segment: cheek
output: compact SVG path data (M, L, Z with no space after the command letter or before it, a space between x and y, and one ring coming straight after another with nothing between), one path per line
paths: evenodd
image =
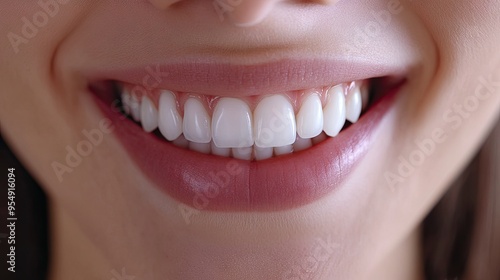
M2 11L2 23L0 26L0 34L5 34L6 40L0 40L1 49L0 56L5 56L6 60L13 59L18 60L20 56L12 57L12 54L28 56L33 53L47 55L49 51L53 51L58 43L82 21L84 16L92 6L93 1L46 0L32 1L21 4L12 4L0 3L0 8Z
M464 1L466 0L454 1L434 1L430 0L416 1L406 0L404 5L411 5L420 18L425 22L428 29L435 34L440 36L435 37L436 40L445 39L449 39L449 35L453 34L459 36L458 32L474 28L484 28L491 29L487 32L491 34L492 23L496 22L498 25L499 19L497 14L500 9L500 1L492 0Z

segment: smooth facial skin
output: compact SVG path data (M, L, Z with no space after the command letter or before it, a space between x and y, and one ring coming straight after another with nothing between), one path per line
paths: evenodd
M25 16L30 22L41 7L35 3L0 3L2 22L0 26L0 83L3 89L0 98L1 133L50 196L53 224L52 279L110 279L125 272L139 279L421 279L419 257L418 231L420 222L476 151L498 117L500 109L500 22L498 1L381 1L243 1L251 13L224 14L221 21L211 1L139 1L87 0L64 3L30 39L22 35ZM66 146L75 147L84 137L81 130L99 129L103 116L88 93L82 72L160 61L175 62L193 59L203 55L215 62L245 65L285 58L344 57L405 67L408 82L377 130L374 145L338 191L303 207L281 212L261 213L218 213L202 211L186 223L175 200L158 191L133 162L112 133L105 133L104 138L81 163L59 181L52 167L53 161L63 162L67 154ZM390 3L399 7L389 23L370 35L367 44L356 43L356 30L364 30L374 18L373 12L387 10ZM403 160L412 166L400 172ZM433 144L420 148L422 141ZM321 258L316 255L322 245Z

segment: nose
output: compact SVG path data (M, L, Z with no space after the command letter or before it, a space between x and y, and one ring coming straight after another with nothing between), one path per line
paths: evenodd
M259 0L206 0L212 2L215 11L213 16L218 16L222 22L226 17L231 20L231 22L237 26L252 26L257 24L264 20L272 11L275 6L278 2L311 3L317 4L330 5L340 1L338 0ZM191 0L149 0L156 8L164 10L168 9L175 4L181 2Z

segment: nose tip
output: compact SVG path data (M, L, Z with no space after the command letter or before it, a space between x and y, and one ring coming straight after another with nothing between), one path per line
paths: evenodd
M340 0L303 0L299 1L295 0L206 0L212 2L215 12L214 14L218 16L221 21L224 21L226 18L236 26L245 27L257 25L265 19L272 11L277 2L304 2L327 5L336 3ZM167 9L174 4L180 2L189 0L149 0L153 6L162 10Z
M226 9L218 12L219 17L225 16L221 14L222 11L226 13L229 19L237 26L245 27L246 26L252 26L257 24L264 20L271 12L276 3L283 0L233 0L233 5L231 8L227 7L223 7ZM216 5L214 1L214 7Z

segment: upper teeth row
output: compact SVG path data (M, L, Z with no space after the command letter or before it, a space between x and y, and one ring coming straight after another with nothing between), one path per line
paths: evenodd
M162 90L158 102L158 109L149 96L137 97L124 87L121 98L125 113L130 114L134 120L141 122L144 130L150 133L158 128L162 135L169 141L173 141L183 135L188 141L196 143L213 143L216 148L245 148L254 146L258 148L287 147L295 143L297 138L308 139L316 137L324 131L329 137L335 137L341 130L347 120L354 124L359 118L362 110L367 102L368 94L367 85L358 82L350 84L343 84L332 87L326 91L326 102L324 107L318 92L313 92L304 99L296 115L292 104L287 96L279 94L266 96L260 101L252 112L248 104L241 99L221 96L214 108L212 116L208 114L206 107L199 98L189 97L185 102L183 108L183 117L179 114L177 98L175 94L166 90Z

